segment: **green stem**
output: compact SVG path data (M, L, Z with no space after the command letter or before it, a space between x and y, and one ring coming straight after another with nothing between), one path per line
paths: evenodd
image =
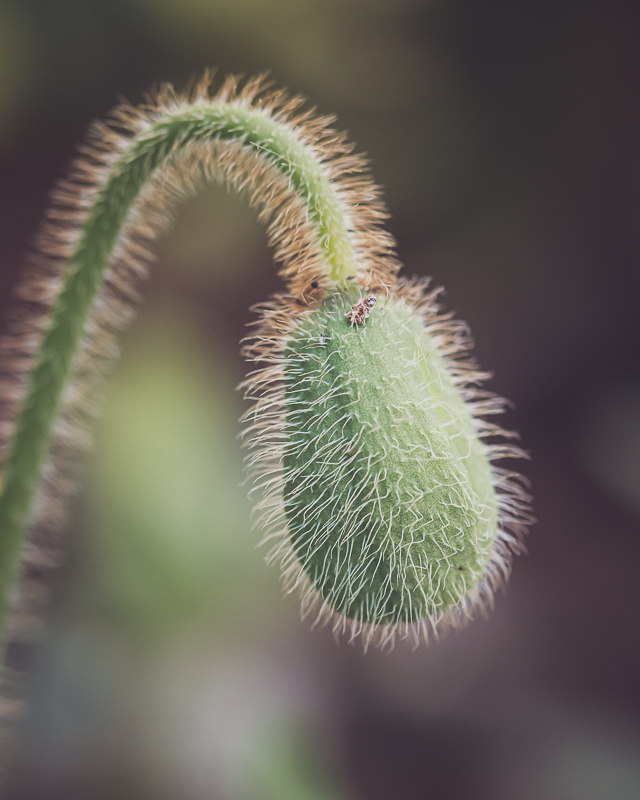
M15 582L21 548L30 519L34 495L65 387L71 379L75 360L82 343L86 325L123 226L142 189L156 170L177 156L191 144L221 141L238 143L258 154L283 174L306 206L309 219L316 229L329 280L341 283L356 274L356 261L344 208L324 168L311 147L301 142L290 126L276 121L265 111L232 103L203 101L190 106L179 106L157 118L138 135L132 138L128 147L111 169L103 186L98 190L80 234L78 244L67 265L62 288L51 314L49 327L40 344L24 402L14 432L3 474L3 492L0 498L0 637L3 637L9 598Z

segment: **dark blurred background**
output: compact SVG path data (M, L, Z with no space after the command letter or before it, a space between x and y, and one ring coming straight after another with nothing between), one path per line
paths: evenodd
M406 274L428 274L447 288L447 303L472 325L482 366L496 372L490 388L515 401L507 425L518 429L533 459L522 468L533 484L537 522L491 617L414 653L401 644L392 654L364 653L299 620L297 598L282 599L277 571L263 565L242 481L238 418L245 406L234 388L246 372L237 345L252 317L247 307L280 288L262 227L238 200L212 188L180 210L173 231L162 237L140 316L123 340L123 357L108 383L106 408L72 513L69 562L57 576L44 631L28 659L29 714L16 731L8 799L279 800L625 800L640 797L640 580L640 3L609 0L0 0L0 168L2 309L56 179L62 176L89 121L105 115L122 94L135 103L158 80L181 86L208 66L249 75L269 69L276 84L304 94L372 157L374 179L383 185Z

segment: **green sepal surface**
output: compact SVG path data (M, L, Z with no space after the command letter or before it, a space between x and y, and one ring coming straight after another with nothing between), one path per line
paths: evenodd
M361 326L352 325L345 315L361 295L336 294L302 318L291 335L285 354L286 443L284 457L284 501L289 533L297 557L315 587L336 611L362 622L384 624L439 617L449 607L460 604L482 577L492 554L497 530L497 506L486 449L474 430L472 416L422 320L399 299L380 297L370 316Z

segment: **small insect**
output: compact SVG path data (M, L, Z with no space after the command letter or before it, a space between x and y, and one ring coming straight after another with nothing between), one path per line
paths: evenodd
M318 343L321 345L325 345L329 339L330 338L327 333L321 333L318 339Z
M353 325L360 325L367 319L376 303L376 297L371 294L351 307L351 310L346 315Z

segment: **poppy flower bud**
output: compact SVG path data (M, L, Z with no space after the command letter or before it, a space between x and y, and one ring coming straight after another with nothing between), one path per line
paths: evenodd
M493 590L508 574L508 551L517 546L517 537L526 521L526 497L520 485L491 466L492 456L522 454L510 445L497 450L483 439L503 432L476 416L501 410L501 401L474 388L485 377L468 358L469 340L465 327L438 313L434 293L424 295L424 285L398 283L397 291L364 297L353 290L335 293L312 309L292 316L285 334L281 325L261 330L259 351L270 341L277 367L250 384L264 395L251 415L258 432L252 443L257 451L258 475L262 475L264 520L272 529L267 538L277 540L271 556L282 562L289 585L302 587L305 609L318 608L321 618L332 618L336 628L384 645L398 634L420 640L438 625L460 623L477 607L490 603Z

